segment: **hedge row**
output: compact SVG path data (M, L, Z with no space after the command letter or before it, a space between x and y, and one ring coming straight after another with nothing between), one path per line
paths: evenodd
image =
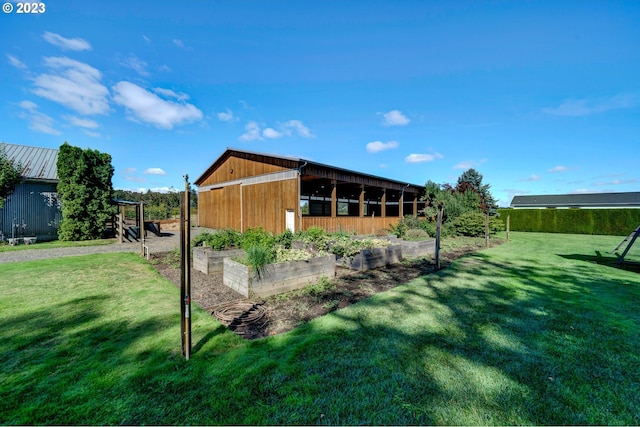
M510 216L510 231L517 231L541 232L575 234L592 234L625 236L632 232L640 223L640 209L498 209L501 218L506 224L507 216Z

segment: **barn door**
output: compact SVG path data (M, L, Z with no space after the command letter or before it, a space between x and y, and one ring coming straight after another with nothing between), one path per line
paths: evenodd
M295 211L291 209L287 209L286 212L286 229L290 230L293 234L295 231Z

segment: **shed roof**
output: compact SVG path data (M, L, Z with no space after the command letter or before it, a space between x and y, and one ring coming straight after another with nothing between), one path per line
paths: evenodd
M324 172L324 177L340 176L342 180L347 176L354 178L364 179L386 184L393 188L400 189L404 187L408 187L415 192L420 192L424 190L424 185L413 184L346 169L325 164L302 158L242 150L231 148L227 148L223 154L216 160L211 165L203 174L193 182L199 186L205 179L225 161L231 156L235 157L246 158L256 161L272 164L276 164L283 167L291 169L301 169L303 174L308 170L313 170L313 175Z
M514 196L511 203L511 207L530 208L561 207L574 207L597 208L617 207L621 208L626 207L640 207L640 192L619 192L617 193L602 193L580 194L548 195L536 195Z
M2 142L0 145L4 150L8 158L21 165L22 170L21 173L23 179L30 180L57 182L58 180L57 168L58 150L54 149L13 144Z

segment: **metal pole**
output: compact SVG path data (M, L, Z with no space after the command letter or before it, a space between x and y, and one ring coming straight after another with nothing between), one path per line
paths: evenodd
M510 215L507 216L506 227L506 240L509 241L510 235Z
M181 194L180 227L181 244L180 248L181 254L181 320L182 346L182 353L187 361L190 357L192 344L191 335L191 301L190 297L191 285L191 279L190 270L191 266L190 245L190 200L188 175L185 175L185 191Z

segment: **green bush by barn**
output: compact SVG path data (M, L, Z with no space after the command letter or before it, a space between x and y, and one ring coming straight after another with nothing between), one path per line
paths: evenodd
M517 231L540 232L574 234L613 235L621 236L630 234L640 223L640 209L499 209L500 218L506 223L507 216L510 216L510 231Z

